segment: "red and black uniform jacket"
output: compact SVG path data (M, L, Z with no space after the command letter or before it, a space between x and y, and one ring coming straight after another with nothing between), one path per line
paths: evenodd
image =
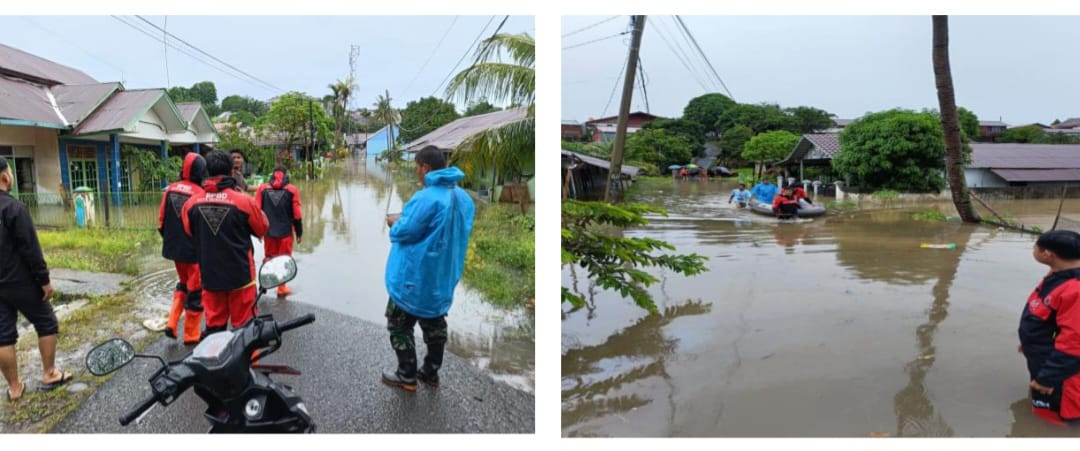
M805 190L801 187L793 188L793 197L796 201L796 202L800 199L806 199L808 203L812 204L813 203L809 198Z
M302 224L301 220L302 214L300 195L297 189L289 183L287 175L280 171L275 171L272 176L271 181L260 186L255 195L256 204L267 216L270 226L267 236L271 238L282 238L292 236L294 229L297 237L302 237Z
M780 212L784 210L793 209L798 209L798 203L795 197L786 197L782 195L777 195L773 201L772 208L774 212ZM781 208L786 205L794 205L794 207Z
M192 263L197 261L195 249L193 241L185 232L183 221L181 214L185 204L190 198L201 196L204 191L200 185L205 175L206 168L205 161L196 153L188 153L185 157L180 180L169 185L164 192L159 211L159 225L158 229L163 239L162 256L169 260L186 263Z
M207 180L203 186L205 192L201 196L193 197L185 204L182 215L185 232L193 238L200 267L203 289L220 292L242 288L252 283L255 277L255 269L251 236L264 237L269 226L267 218L257 206L251 196L235 190L235 180L231 177L218 176Z
M49 272L27 207L6 191L0 190L0 290L6 287L43 286L50 284Z
M1019 336L1023 352L1027 361L1030 377L1041 385L1055 388L1055 392L1061 392L1061 404L1060 415L1067 420L1080 419L1080 331L1080 268L1048 274L1029 297L1020 320Z

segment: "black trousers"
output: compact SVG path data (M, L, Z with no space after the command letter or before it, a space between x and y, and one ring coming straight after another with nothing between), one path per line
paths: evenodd
M44 293L41 287L32 285L21 285L19 286L7 286L0 288L0 346L8 346L16 344L18 339L17 324L17 313L21 313L34 327L38 336L43 337L56 334L60 331L57 319L50 302L43 300Z

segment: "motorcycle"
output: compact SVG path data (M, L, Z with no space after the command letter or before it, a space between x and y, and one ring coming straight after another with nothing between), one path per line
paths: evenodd
M314 314L309 314L283 322L276 322L271 314L255 316L240 328L211 334L204 339L182 360L167 363L160 356L138 354L130 343L120 338L114 338L95 347L86 356L86 366L93 375L101 376L114 372L138 357L158 360L162 366L148 379L153 393L119 418L120 424L126 426L144 415L156 404L167 406L190 388L207 404L205 416L211 424L209 433L313 433L316 428L302 399L291 387L271 380L270 374L301 375L300 371L284 365L251 365L281 348L282 333L315 322ZM296 265L291 256L281 256L268 260L260 269L257 303L268 289L290 281L296 276ZM258 350L257 358L251 357Z

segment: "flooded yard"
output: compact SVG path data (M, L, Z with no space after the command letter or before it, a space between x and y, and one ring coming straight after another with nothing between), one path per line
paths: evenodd
M805 224L779 224L773 219L734 209L727 201L733 182L651 182L633 199L667 208L669 218L654 218L648 228L624 230L624 235L665 239L680 252L708 256L708 272L692 278L653 269L660 281L649 289L662 313L651 316L619 296L592 286L581 268L563 268L563 283L592 301L593 307L574 310L564 305L562 327L562 423L565 436L846 437L886 436L985 437L1024 436L1080 436L1080 429L1059 429L1032 418L1027 397L1028 377L1015 334L1025 299L1047 269L1031 258L1034 235L956 222L914 220L912 215L934 209L955 216L951 204L900 205L839 209ZM1048 230L1059 201L992 201L995 210ZM1065 202L1065 213L1080 214L1080 199ZM923 244L956 244L956 249L926 249Z

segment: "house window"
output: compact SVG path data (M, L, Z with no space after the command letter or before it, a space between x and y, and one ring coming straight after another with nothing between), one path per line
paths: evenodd
M88 187L92 189L96 192L98 191L98 173L96 160L82 159L73 159L69 161L70 179L71 186L73 190L80 187Z

